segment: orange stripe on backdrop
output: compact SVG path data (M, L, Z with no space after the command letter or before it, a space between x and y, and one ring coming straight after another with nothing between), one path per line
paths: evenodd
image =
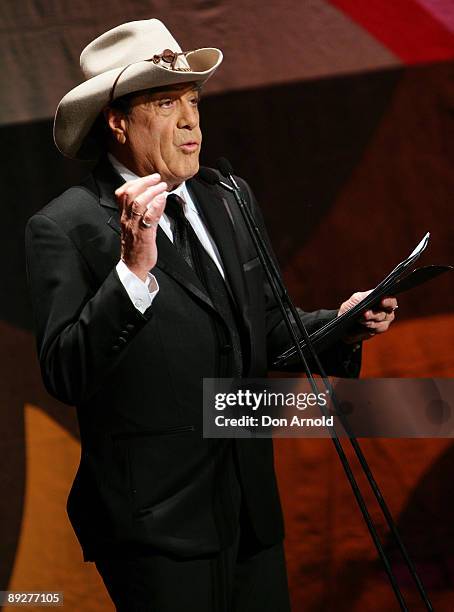
M362 26L378 40L405 62L410 64L444 60L454 57L454 35L437 19L413 0L369 0L361 2L357 0L329 0L330 3L351 17L354 21Z
M93 565L83 563L79 546L66 516L66 499L78 464L80 452L78 442L58 424L37 407L28 404L25 408L26 447L26 490L22 524L9 591L64 591L64 610L91 612L113 609L101 579Z
M362 377L454 377L454 314L450 313L429 317L424 317L402 322L397 321L387 334L376 337L365 345Z

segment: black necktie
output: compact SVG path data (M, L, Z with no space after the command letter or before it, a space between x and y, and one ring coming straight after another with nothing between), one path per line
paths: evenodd
M193 231L191 226L184 213L184 200L176 194L168 194L166 202L165 212L173 221L173 238L174 246L189 266L193 268L198 273L196 262L197 257L195 250Z
M241 343L238 328L236 309L224 280L216 264L201 243L184 213L184 199L174 194L168 194L166 203L165 212L173 221L173 231L174 245L178 252L195 272L211 298L213 304L227 326L229 333L228 338L221 328L217 325L217 334L219 341L221 367L220 374L226 376L241 376L242 368Z

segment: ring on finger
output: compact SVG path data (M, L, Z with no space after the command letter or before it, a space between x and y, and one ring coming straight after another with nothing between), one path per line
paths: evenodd
M153 223L149 223L144 220L143 216L142 215L140 222L140 223L144 228L148 229L152 227L153 227L154 224Z
M131 215L142 217L144 213L142 212L138 212L138 210L134 209L134 205L136 205L136 208L140 206L136 200L133 200L132 204L131 202L131 207L130 209Z
M144 220L144 216L142 214L141 218L140 223L144 228L148 229L152 227L156 227L158 224L158 222L157 221L153 221L149 223L148 222Z

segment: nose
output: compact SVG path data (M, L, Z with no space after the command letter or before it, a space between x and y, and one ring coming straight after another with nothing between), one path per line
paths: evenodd
M181 101L180 114L177 124L179 128L186 129L193 129L198 126L199 121L199 117L198 108L188 101Z

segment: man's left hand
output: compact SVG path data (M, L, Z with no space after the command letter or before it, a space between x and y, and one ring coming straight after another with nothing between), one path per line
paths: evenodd
M369 339L377 334L386 332L395 318L395 311L398 307L396 297L385 297L375 309L371 310L366 310L358 321L356 328L351 334L344 338L344 341L348 343L354 343ZM363 300L372 290L363 292L356 292L346 301L341 306L338 312L338 317Z

